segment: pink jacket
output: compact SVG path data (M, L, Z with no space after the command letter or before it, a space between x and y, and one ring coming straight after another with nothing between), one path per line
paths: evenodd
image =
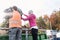
M24 21L28 20L30 25L30 27L36 26L36 16L33 14L31 14L28 16L24 14L27 18L22 18Z

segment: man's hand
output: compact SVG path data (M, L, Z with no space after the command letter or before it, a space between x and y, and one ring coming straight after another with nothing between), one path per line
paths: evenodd
M28 15L24 14L23 15L27 17L28 17Z

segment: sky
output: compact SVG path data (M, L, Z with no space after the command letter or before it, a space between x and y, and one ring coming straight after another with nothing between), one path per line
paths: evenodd
M38 17L40 16L44 16L46 13L49 17L51 15L54 10L59 10L60 6L60 0L0 0L0 22L1 24L4 20L4 15L5 17L6 13L4 13L4 9L8 8L12 6L16 6L15 5L21 9L22 9L22 10L24 14L28 14L29 9L30 10L33 10L35 15Z

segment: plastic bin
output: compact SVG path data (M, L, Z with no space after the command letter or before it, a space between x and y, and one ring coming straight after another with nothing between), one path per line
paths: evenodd
M38 40L42 40L47 39L47 38L46 34L39 34L38 36ZM0 36L0 40L9 40L9 39L8 35L4 36ZM28 36L28 40L33 40L32 35L30 33ZM26 40L26 35L24 34L22 34L22 40Z
M9 37L7 36L0 36L0 40L9 40Z
M47 38L46 34L39 34L38 37L39 35L39 40L47 39Z
M30 33L28 36L28 40L32 40L32 35Z
M22 34L22 40L26 40L26 35L24 34Z

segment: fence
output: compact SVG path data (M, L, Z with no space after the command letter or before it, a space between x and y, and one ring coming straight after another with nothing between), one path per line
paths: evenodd
M22 30L25 30L25 34L22 34L22 40L32 40L32 35L28 33L30 29L26 28L22 28ZM47 38L46 34L38 34L38 40L40 40L47 39ZM0 36L0 39L3 40L8 40L9 39L8 35L4 36ZM0 30L9 30L9 28L0 28ZM45 31L45 29L41 29L39 30Z

